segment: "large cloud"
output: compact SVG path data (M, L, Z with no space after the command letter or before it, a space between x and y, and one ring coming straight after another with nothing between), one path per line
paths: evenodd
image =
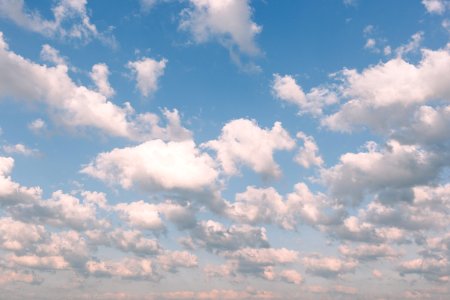
M321 193L313 194L305 183L299 183L294 186L294 192L288 194L285 199L273 188L257 188L250 186L244 192L236 194L235 201L228 206L224 213L230 218L241 223L254 224L276 224L285 229L293 230L300 223L308 224L312 226L337 224L341 220L344 215L342 207L330 198Z
M278 176L282 173L279 167L274 161L273 156L274 151L279 150L290 150L295 146L295 142L279 122L275 123L271 130L258 127L255 121L244 119L239 119L228 122L223 128L221 136L216 140L211 140L201 146L217 151L217 158L226 174L234 175L238 173L238 167L240 164L247 165L256 172L271 176Z
M189 206L183 206L179 204L167 201L156 204L145 203L144 201L136 201L138 202L124 203L118 203L113 209L118 213L119 217L127 222L131 226L139 228L159 231L165 228L163 221L159 215L163 214L165 218L176 224L180 229L189 228L195 226L195 210Z
M165 142L161 140L151 140L134 147L118 148L112 150L112 151L99 154L89 165L83 168L82 172L106 182L119 185L126 189L133 187L137 187L149 191L179 190L196 191L201 191L205 189L211 188L218 176L213 159L208 154L204 153L197 149L193 141L171 142Z
M53 67L37 64L24 58L9 50L1 32L0 33L0 67L9 71L0 73L0 97L12 97L18 100L32 103L36 102L45 104L52 118L59 124L71 129L88 127L95 128L109 135L123 137L135 140L144 140L150 138L158 138L179 140L189 138L190 132L181 127L178 112L165 110L164 114L167 120L167 127L159 127L159 117L152 113L137 114L128 102L122 108L109 101L105 95L111 96L112 91L106 80L107 69L105 65L95 65L92 75L100 92L92 90L82 85L77 84L69 77L67 65L59 64Z
M321 178L323 182L334 195L357 203L361 201L366 193L372 193L392 189L399 189L410 188L416 185L421 185L429 183L436 179L442 169L446 164L447 159L445 154L428 151L417 145L404 145L394 140L390 140L384 149L378 150L375 143L368 144L368 152L346 153L340 157L340 162L331 168L321 170Z
M450 100L450 81L447 75L450 70L450 52L448 47L438 50L422 49L422 59L416 64L409 63L400 56L391 60L367 68L360 72L346 69L340 73L342 82L340 88L343 97L349 100L341 106L337 112L323 119L323 124L331 129L341 131L350 131L359 126L366 126L378 132L389 133L397 128L408 124L410 116L418 106L435 101Z

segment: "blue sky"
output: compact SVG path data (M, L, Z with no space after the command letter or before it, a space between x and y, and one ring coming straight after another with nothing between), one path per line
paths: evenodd
M0 0L0 290L7 299L60 299L63 293L67 299L447 299L450 295L450 184L448 179L450 160L450 43L450 3L446 0L328 0L304 1L244 0L153 0L107 1L67 0L42 1Z

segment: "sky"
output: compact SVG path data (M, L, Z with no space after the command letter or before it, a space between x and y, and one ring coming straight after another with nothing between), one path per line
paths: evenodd
M372 299L450 299L450 0L131 0L117 1L81 0L0 0L0 299Z

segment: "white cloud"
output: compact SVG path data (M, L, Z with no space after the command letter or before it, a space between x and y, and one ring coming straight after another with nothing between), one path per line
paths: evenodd
M157 263L163 270L171 272L177 272L179 268L194 268L198 266L198 258L194 255L186 251L167 251L156 258Z
M157 4L158 0L139 0L141 7L141 8L144 12L148 12L149 11Z
M339 252L343 255L348 258L354 259L362 261L375 260L381 258L398 258L401 254L389 246L384 244L374 245L367 244L363 244L353 249L348 246L344 245L339 247Z
M111 98L115 93L114 89L111 87L108 80L109 72L108 66L105 64L95 64L92 68L92 70L90 74L91 79L93 80L97 87L99 93L103 95L107 98Z
M0 157L0 204L7 205L12 205L17 203L28 202L32 202L41 197L42 191L39 187L32 187L30 188L24 187L17 183L13 181L9 175L12 171L14 164L14 159L9 157Z
M306 268L307 272L320 277L331 278L343 275L350 272L354 272L358 264L356 261L350 260L342 260L337 258L331 257L325 257L317 255L312 255L301 259Z
M45 234L45 230L43 226L30 224L21 222L8 217L0 219L0 247L5 250L14 251L19 252L31 247L36 243L44 239Z
M343 216L343 211L341 206L335 203L321 193L313 194L304 183L297 183L294 188L294 192L287 195L285 200L274 188L256 188L251 186L247 187L245 192L236 194L234 203L228 204L225 214L230 218L241 223L254 224L276 224L284 229L293 230L298 223L305 223L312 226L336 224Z
M441 24L444 29L447 30L450 34L450 19L446 19L444 20L443 20Z
M59 51L47 44L43 44L40 54L41 59L48 62L52 63L56 65L65 65L67 64L65 60L65 59L60 56Z
M308 136L302 132L298 132L296 136L299 139L303 140L303 146L299 150L297 154L294 159L297 163L306 168L309 168L313 166L319 166L319 167L323 165L323 160L319 153L319 149L313 137L312 136Z
M337 99L336 95L328 89L324 87L314 87L306 94L301 87L292 76L288 75L282 76L278 74L274 74L274 80L272 86L272 93L279 99L298 106L299 110L299 114L310 113L314 115L321 115L323 107L336 103Z
M299 273L295 270L284 270L280 272L280 278L284 281L295 284L300 284L303 282L303 278L300 273Z
M90 227L98 227L106 225L104 220L97 218L97 211L95 207L89 203L84 203L72 195L66 194L59 190L60 191L53 192L50 199L35 199L31 202L22 204L11 208L11 212L13 216L20 219L38 223L48 224L57 227L69 227L78 230L86 229Z
M51 9L53 16L53 20L44 19L37 11L32 11L27 8L23 0L0 0L0 16L8 19L27 30L39 33L49 37L55 37L78 40L85 42L93 38L97 38L106 43L110 44L114 44L114 39L99 32L94 24L92 24L86 9L87 0L62 0L56 1L54 6Z
M212 39L216 39L223 45L231 51L233 47L237 46L240 52L250 55L260 54L260 50L257 46L254 40L256 35L261 32L262 27L252 21L252 10L248 0L226 0L222 1L210 0L190 0L191 7L182 11L182 20L180 24L180 28L190 32L197 43L202 43Z
M151 138L161 138L165 140L179 140L190 136L190 132L181 126L178 111L172 111L164 110L163 113L167 120L167 127L159 127L160 118L156 114L150 113L136 114L134 110L129 103L125 103L124 107L120 107L109 101L106 96L82 85L78 85L68 76L68 68L65 64L52 67L37 64L22 57L9 50L0 31L0 68L10 70L0 74L0 97L10 96L19 101L45 104L51 117L59 124L71 129L84 128L96 128L109 135L123 137L135 140L147 140ZM104 91L107 85L103 79L99 81ZM17 78L21 78L21 84L17 83ZM96 79L102 79L98 75Z
M222 128L222 132L220 136L217 140L212 140L202 144L202 147L209 148L217 151L217 159L220 163L225 174L234 175L238 173L238 167L242 164L248 166L257 173L277 177L281 175L281 171L279 167L275 162L273 158L274 151L279 150L291 150L295 145L295 141L290 137L288 132L283 128L280 122L276 122L271 130L260 128L255 121L246 119L238 119L229 122Z
M350 200L356 203L362 200L365 193L370 193L379 192L384 190L408 188L416 185L429 183L437 177L445 162L444 157L438 154L424 150L420 146L410 145L403 145L394 140L390 140L384 149L380 150L374 149L369 149L368 152L348 153L341 156L338 164L328 169L321 169L321 179L333 194L339 197L343 200Z
M366 126L377 132L389 133L408 124L409 116L415 111L417 106L436 101L445 101L450 99L450 83L448 74L450 70L450 47L438 50L422 49L422 59L416 64L411 64L400 57L366 68L361 72L346 69L341 72L342 83L340 87L342 91L342 97L349 99L337 112L323 119L322 124L333 130L344 131L350 131L358 126Z
M151 96L158 88L158 81L160 77L164 74L164 70L168 61L167 59L162 59L159 61L149 58L144 58L137 61L132 62L128 62L127 67L132 70L136 78L137 83L137 87L142 95L145 97Z
M446 7L448 4L446 0L422 0L422 3L425 7L427 11L431 14L443 14L445 11L447 7Z
M19 282L31 284L38 284L42 283L42 279L34 274L34 273L27 271L4 270L1 270L0 273L0 285L2 285L15 282Z
M52 270L65 269L69 267L69 263L61 256L39 256L31 254L32 255L21 255L23 256L12 255L8 256L8 260L16 265L30 268L41 269L48 269Z
M129 203L123 203L117 204L113 209L118 212L119 216L130 224L139 228L151 230L160 230L164 228L163 220L162 222L158 211L154 205L148 204L142 201L137 202Z
M1 76L0 91L1 96L12 96L17 99L27 101L37 101L45 103L51 111L53 117L66 126L90 126L99 128L113 135L120 136L130 136L130 126L127 120L127 113L125 108L121 108L108 101L105 96L88 89L83 86L78 86L69 78L67 65L59 65L55 67L49 67L36 64L8 50L7 46L0 35L0 46L3 41L3 47L0 47L0 65L10 72L3 72ZM27 85L22 84L18 85L16 79L19 75Z
M366 43L364 47L364 48L369 49L374 49L374 48L376 45L376 40L372 38L368 38L370 39L367 39Z
M447 258L439 257L436 258L432 257L426 257L422 258L413 259L401 262L398 266L397 269L402 275L407 274L417 274L424 277L429 280L435 281L448 282L450 275L450 262Z
M35 155L39 153L39 151L35 149L31 149L26 146L22 144L16 144L14 145L6 145L2 146L3 151L8 154L20 154L26 156L31 156Z
M264 299L276 299L276 296L272 292L268 291L263 291L248 289L244 290L217 289L198 291L176 291L161 293L156 295L157 299L171 300L169 299L189 300L196 299L211 300L222 299L226 300L251 299L259 300Z
M107 203L107 201L105 193L98 192L92 191L83 191L79 194L81 194L85 203L94 204L98 206L99 208L106 209L108 208Z
M157 240L145 237L141 231L135 230L127 230L119 228L116 228L111 231L100 230L98 229L84 231L90 244L97 246L101 245L104 246L115 248L127 253L131 252L138 256L153 256L162 252L162 248Z
M37 133L41 132L46 129L46 125L45 121L39 118L37 119L28 124L28 128L35 133Z
M333 226L341 220L345 214L343 207L332 198L321 193L313 193L305 183L299 183L294 186L294 191L287 195L287 209L293 218L296 218L298 221L312 226L329 225Z
M87 271L91 274L95 276L101 277L108 276L116 276L120 277L124 279L137 279L144 280L157 281L160 277L154 270L153 262L151 260L142 258L125 258L120 261L94 261L92 260L87 262L86 267Z
M61 258L56 260L58 261L64 262L75 268L83 268L90 255L90 251L87 242L80 233L73 231L62 231L64 232L53 233L44 241L38 244L33 252L35 254L45 261L45 258ZM39 258L35 260L39 262ZM33 266L38 268L41 266Z
M191 230L191 243L206 249L211 250L223 251L230 250L237 250L243 247L262 248L268 247L269 245L266 234L266 230L263 228L254 227L246 225L232 225L228 228L222 224L211 220L200 222L196 227Z
M245 192L236 194L235 198L235 202L231 204L226 212L229 218L244 223L252 224L265 223L276 223L285 228L293 228L293 222L288 215L288 209L283 201L282 195L281 197L274 188L259 189L251 186L248 186Z
M138 255L153 255L161 252L162 250L157 240L146 238L142 236L141 232L133 230L126 230L116 229L109 234L109 242L114 246L123 251L128 252L132 252Z
M380 271L376 269L375 268L372 272L373 277L377 279L382 279L383 277L383 273Z
M257 266L269 266L277 264L288 264L293 263L298 261L298 252L284 248L242 248L236 251L225 253L225 257L236 259L241 262L240 263Z
M344 5L349 6L356 6L358 2L358 0L343 0Z
M196 147L193 141L171 142L164 142L161 140L152 140L133 147L119 148L114 149L110 152L101 153L87 166L82 169L82 172L103 181L113 184L117 184L126 189L133 187L138 187L148 191L177 190L200 191L210 188L214 184L218 174L215 168L215 164L213 160L208 154L200 152Z
M408 44L401 46L396 49L396 52L398 56L403 56L408 53L417 51L419 48L423 40L424 33L422 32L418 32L414 34L413 34L411 38L411 40Z

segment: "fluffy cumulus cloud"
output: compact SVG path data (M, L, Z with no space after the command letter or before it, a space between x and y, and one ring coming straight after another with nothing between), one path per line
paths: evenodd
M321 179L334 195L354 202L358 202L362 200L365 193L371 193L409 188L418 185L429 183L436 179L446 162L446 155L424 150L420 146L410 145L404 145L394 140L390 140L384 149L378 150L376 144L370 143L367 152L353 153L347 153L341 156L339 163L330 168L321 170Z
M425 7L428 12L432 14L443 14L448 7L448 2L445 0L422 0L422 3Z
M18 183L12 180L10 174L12 171L14 164L14 159L10 157L0 157L0 201L1 205L7 205L17 203L30 202L40 198L42 191L39 187L32 187L30 188L22 186Z
M337 224L343 216L344 212L341 205L322 194L313 194L305 183L297 183L294 188L294 192L290 193L285 197L281 196L274 188L263 188L247 187L246 191L237 194L234 202L229 204L225 212L232 219L238 222L250 224L276 224L282 228L290 230L295 229L298 224L308 224L313 226Z
M161 202L157 204L146 203L143 201L136 201L138 202L126 203L118 203L113 209L118 213L120 218L126 221L129 225L144 229L160 231L165 227L164 223L161 217L162 214L168 220L176 224L180 228L189 228L195 226L196 219L195 218L195 210L188 205L184 206L170 201Z
M333 277L342 276L347 273L354 272L358 264L356 261L350 260L343 260L338 258L332 257L326 257L318 255L310 255L312 256L304 257L302 263L306 266L306 271L316 276L328 278Z
M2 147L3 151L7 154L19 154L23 155L28 156L36 155L38 152L38 150L29 148L23 144L16 144L14 145L5 145Z
M299 132L296 136L303 141L303 147L301 147L295 158L295 161L302 166L306 168L309 168L313 166L319 166L319 167L323 164L323 160L319 153L319 149L313 137L305 135L303 132Z
M137 187L149 191L179 190L194 191L200 191L211 188L214 184L218 175L214 161L207 153L203 153L198 149L193 141L171 142L166 142L158 139L145 142L134 147L118 148L112 150L112 151L99 154L89 165L82 169L82 172L111 184L116 184L126 189Z
M121 107L108 100L107 96L111 96L113 92L107 80L108 69L106 65L98 64L94 66L91 75L98 88L99 92L77 84L69 77L67 65L59 64L53 67L36 64L9 50L1 32L0 37L0 66L11 71L2 73L0 88L0 97L12 97L17 100L29 103L41 103L47 106L48 111L54 121L70 129L79 128L95 128L109 135L129 138L135 140L147 139L151 137L157 137L165 139L183 139L191 134L181 126L178 111L163 111L168 123L166 127L159 127L160 118L156 114L150 113L137 114L128 102ZM18 84L16 79L20 77L28 84Z
M345 69L340 73L342 96L348 99L337 112L324 118L322 124L333 130L344 131L349 131L359 126L365 126L377 132L388 133L394 132L398 129L408 125L410 115L422 106L428 103L439 103L450 99L449 79L447 75L450 69L450 56L449 47L437 50L422 49L422 59L416 64L411 63L400 57L369 67L360 72L353 69Z
M108 81L109 70L107 65L105 64L97 64L92 67L92 72L89 74L96 85L99 93L100 93L106 97L109 98L113 96L115 92L113 88L110 85Z
M137 82L137 87L142 95L145 97L152 95L158 88L158 81L160 77L164 74L164 70L168 61L167 59L162 59L159 61L149 58L144 58L138 61L128 62L127 66L132 70Z
M273 155L276 150L290 150L294 148L295 142L290 136L288 132L283 128L281 123L276 122L271 129L260 128L255 121L246 119L238 119L229 122L222 128L222 132L220 136L217 140L212 140L201 145L205 148L214 149L217 153L217 159L221 166L225 174L233 175L239 172L239 165L246 165L256 172L262 174L276 177L281 175L281 170L274 160Z
M336 103L338 98L333 91L328 89L325 87L314 87L307 93L304 92L302 88L291 75L286 75L282 76L278 74L273 74L274 78L272 87L272 91L275 97L283 101L297 106L299 110L299 114L309 113L314 115L318 115L322 114L322 108L329 105Z
M238 47L240 52L250 55L255 55L261 52L255 42L255 37L263 28L252 21L252 9L248 0L227 0L223 1L207 0L190 0L191 7L182 11L182 20L180 24L181 29L189 31L196 42L199 43L205 42L211 39L216 39L227 48Z
M56 65L65 65L67 64L64 58L61 57L59 51L51 46L47 44L44 44L41 49L40 56L43 61L46 61L52 63Z
M30 225L8 217L0 219L0 231L2 234L0 241L0 247L3 249L13 251L20 251L25 249L31 246L44 238L45 230L43 226L39 225Z

